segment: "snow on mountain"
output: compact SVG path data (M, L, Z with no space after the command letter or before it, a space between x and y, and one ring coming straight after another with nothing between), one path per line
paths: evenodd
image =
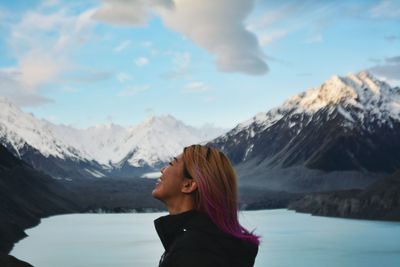
M351 158L362 151L366 153L377 153L378 149L386 146L383 142L394 139L393 143L399 134L397 128L400 124L400 87L392 87L383 81L379 80L365 70L356 74L349 74L345 77L333 76L319 87L309 89L299 94L289 98L281 105L265 113L260 113L245 122L238 124L235 128L211 142L229 154L235 165L255 157L260 159L275 158L271 162L288 165L314 160L317 154L318 144L325 143L325 151L320 151L321 155L325 155L335 147L339 149L338 145L333 142L343 142L346 137L353 146L364 146L364 148L346 147L342 148ZM360 156L364 162L351 165L361 168L371 169L366 162L370 160ZM363 140L367 145L362 144L356 140ZM387 170L396 164L388 164ZM327 132L325 136L319 136L323 132ZM332 148L327 148L328 144L332 144ZM311 144L311 139L317 144ZM373 167L379 170L379 165ZM316 164L306 163L310 166ZM350 138L356 139L350 142ZM378 133L382 133L379 138ZM385 138L382 137L385 132Z
M211 136L206 132L194 127L189 126L169 115L166 116L152 117L140 124L135 126L129 127L123 137L118 140L110 151L113 153L109 158L113 164L119 164L125 160L132 166L139 167L145 164L152 166L161 162L166 162L170 160L172 156L179 154L185 146L195 143L203 142L215 137L215 133L211 131Z
M0 140L18 156L26 145L35 148L46 158L50 156L63 159L94 161L100 164L109 171L125 164L138 168L146 165L151 167L169 161L171 157L181 152L184 146L209 140L224 132L224 130L209 125L199 128L189 126L169 115L150 118L137 126L124 127L112 123L90 127L86 129L78 129L70 126L53 124L45 120L37 119L33 115L24 112L4 98L0 98ZM94 169L85 171L95 176L103 175L98 173L94 174Z
M317 88L313 88L289 98L280 106L271 110L266 113L262 112L235 127L234 132L238 132L244 129L258 125L262 129L266 129L278 121L284 116L289 113L294 114L303 114L312 115L324 108L330 109L331 114L335 109L349 120L349 127L354 120L354 116L363 121L366 114L380 123L383 123L389 119L400 120L400 87L393 88L385 82L377 79L365 70L356 74L349 73L346 77L333 76L327 81ZM356 108L359 112L351 114L347 111L348 107Z
M0 142L13 151L13 153L21 157L20 153L27 145L36 149L45 157L53 156L62 159L68 158L78 160L86 158L89 156L64 142L52 131L50 123L44 120L40 120L36 118L31 114L24 112L7 100L6 98L0 97L0 107L1 111L0 116Z
M360 109L361 112L368 111L377 116L378 119L387 119L389 116L396 120L400 119L400 87L393 88L383 81L378 80L365 70L356 74L351 73L344 77L334 76L318 88L308 90L287 100L282 106L285 109L294 109L298 113L306 112L309 113L314 113L322 108L330 105L353 106Z
M353 188L363 188L383 173L389 173L400 168L400 101L400 87L390 87L386 82L377 79L367 72L362 72L355 74L350 74L345 77L334 76L318 87L307 90L286 100L283 104L265 113L259 113L251 119L239 124L226 134L208 143L223 150L237 167L239 176L246 177L245 182L253 186L264 186L276 190L291 190L295 191L348 189Z
M88 155L99 163L110 168L115 156L114 149L127 133L127 130L122 126L111 123L109 124L93 126L85 129L78 129L70 126L62 125L51 125L52 129L57 135L60 138L65 142L78 149Z
M169 115L165 116L151 117L138 125L124 128L124 127L112 123L104 125L99 125L85 129L77 129L69 126L59 125L53 125L53 129L61 139L70 144L87 153L98 162L109 167L120 165L126 161L133 167L140 167L144 165L154 166L155 164L169 161L171 157L181 152L184 146L209 140L224 132L218 128L207 125L203 128L197 128L189 126Z

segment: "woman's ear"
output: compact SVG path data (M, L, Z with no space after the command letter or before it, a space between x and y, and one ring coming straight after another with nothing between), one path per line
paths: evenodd
M186 179L186 177L181 190L183 193L191 193L195 191L196 189L197 191L197 183L192 179Z

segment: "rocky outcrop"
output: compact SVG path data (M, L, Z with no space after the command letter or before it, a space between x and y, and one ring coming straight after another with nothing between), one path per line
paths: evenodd
M5 254L1 252L0 253L0 266L5 267L33 267L29 263L22 261L10 255Z
M350 190L325 193L318 193L308 194L299 200L292 202L289 206L290 209L300 212L310 213L316 215L365 219L388 220L400 221L400 170L392 175L372 184L364 190Z

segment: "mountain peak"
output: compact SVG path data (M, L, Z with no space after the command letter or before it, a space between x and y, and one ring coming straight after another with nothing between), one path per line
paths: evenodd
M394 106L400 105L400 96L399 91L392 88L386 83L378 79L366 70L355 74L351 73L344 77L335 75L325 82L318 88L313 88L292 97L287 100L283 105L285 109L293 110L294 109L298 112L304 112L313 113L322 108L339 105L346 106L355 106L361 109L372 109L384 111L391 114ZM377 103L381 104L377 107Z
M169 114L164 114L166 115L162 115L156 116L154 115L149 117L147 120L147 121L155 123L154 122L164 121L175 122L180 121L178 120L173 116Z
M250 119L239 124L235 127L234 132L239 132L243 129L256 125L260 129L265 129L274 124L284 116L289 113L298 114L305 114L312 115L322 109L329 109L331 113L336 109L351 121L351 118L345 110L354 108L354 116L359 117L362 122L363 118L372 115L376 119L382 122L390 117L400 121L400 88L393 88L367 71L361 71L355 74L351 73L345 76L334 75L318 87L309 89L287 99L282 105L272 109L266 113L259 113Z

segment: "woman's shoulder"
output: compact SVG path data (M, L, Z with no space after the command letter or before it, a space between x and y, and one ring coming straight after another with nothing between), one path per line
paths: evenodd
M247 241L238 238L222 231L215 225L207 215L200 213L198 213L186 224L182 230L182 234L176 244L176 249L183 250L188 252L193 251L205 251L213 254L217 256L232 258L238 258L241 262L241 258L247 261L253 261L258 252L258 246Z

